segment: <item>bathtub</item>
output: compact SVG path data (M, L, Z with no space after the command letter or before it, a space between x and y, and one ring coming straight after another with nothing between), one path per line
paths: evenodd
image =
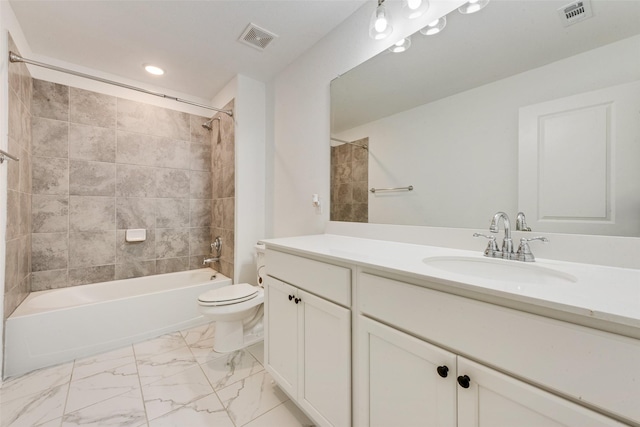
M208 321L198 313L197 296L208 290L232 284L230 279L208 268L194 270L36 292L30 294L5 322L5 377L19 375L30 371L107 351L164 334L204 324Z

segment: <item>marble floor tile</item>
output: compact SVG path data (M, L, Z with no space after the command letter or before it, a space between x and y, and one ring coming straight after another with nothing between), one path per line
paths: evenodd
M228 355L225 353L218 353L213 350L213 338L209 338L197 342L188 346L199 364L203 364Z
M0 427L71 427L75 426L116 427L240 427L246 425L253 427L305 427L311 424L295 405L278 389L263 367L263 343L231 353L224 354L213 351L214 325L209 324L163 336L105 353L6 380L0 389Z
M81 359L77 359L74 364L72 377L72 381L80 379L121 366L133 363L135 364L135 359L132 345L123 348L98 355Z
M200 365L211 384L216 391L221 389L254 374L263 370L262 366L247 350L239 350Z
M39 424L35 427L61 427L62 422L62 418L58 418L41 424Z
M178 349L186 345L184 339L180 333L176 331L176 333L167 334L141 343L134 344L135 357L140 358L152 356Z
M137 369L135 363L134 363L110 369L76 381L72 381L69 388L69 392L65 409L65 413L69 413L133 390L140 387Z
M283 391L278 388L270 375L265 371L250 376L223 389L216 392L236 426L242 426L279 405L288 400L288 398Z
M95 427L138 427L142 425L146 426L146 419L145 410L140 390L136 389L128 393L123 394L71 413L65 414L63 418L62 427L88 426Z
M148 418L153 419L177 409L202 397L212 394L213 390L199 366L196 365L191 368L174 375L155 382L151 384L143 385L142 390L144 398L144 402Z
M138 372L141 384L145 385L173 375L190 368L199 365L189 348L185 345L184 347L154 356L142 358L137 357Z
M313 427L314 425L306 416L292 401L289 400L264 414L245 425L245 427Z
M52 367L37 370L19 377L10 378L4 381L0 389L0 402L6 402L26 396L64 384L70 381L73 363L68 363Z
M149 421L149 427L235 427L228 414L216 395L213 393L207 396L187 405L183 406L176 410L153 420Z
M5 427L17 427L34 426L48 422L61 417L62 415L69 385L65 384L44 390L31 395L21 397L2 404L0 408L0 426Z
M189 346L203 340L212 339L215 332L215 322L214 322L186 330L181 332L182 335L186 342Z
M264 367L264 347L263 342L260 342L248 347L247 349Z

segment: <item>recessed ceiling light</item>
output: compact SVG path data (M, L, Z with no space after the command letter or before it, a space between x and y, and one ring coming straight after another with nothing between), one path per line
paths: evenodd
M164 70L156 66L152 65L144 65L145 70L149 73L155 75L162 75L164 74Z

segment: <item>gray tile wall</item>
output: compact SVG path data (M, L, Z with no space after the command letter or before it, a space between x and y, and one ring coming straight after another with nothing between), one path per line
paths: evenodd
M223 240L223 245L220 263L215 263L214 268L226 276L233 278L234 274L235 185L235 147L234 120L226 114L216 114L221 119L212 121L212 156L211 160L213 180L210 190L212 197L211 211L212 239L219 235ZM234 110L234 101L230 101L223 109Z
M355 145L347 144L331 147L331 199L330 220L335 221L360 222L368 222L368 151ZM355 142L361 145L368 145L368 138L364 138Z
M63 287L200 268L205 256L209 256L215 218L212 214L212 133L201 127L207 118L40 80L33 80L33 174L32 291ZM125 230L129 228L145 228L147 235L146 241L138 243L125 242Z
M8 65L9 69L9 93L8 152L20 158L19 162L5 160L8 175L7 182L7 211L5 272L4 295L4 321L9 316L28 294L30 288L31 274L31 171L32 163L31 102L32 92L31 77L24 63L13 63ZM18 49L9 35L9 50L19 54Z

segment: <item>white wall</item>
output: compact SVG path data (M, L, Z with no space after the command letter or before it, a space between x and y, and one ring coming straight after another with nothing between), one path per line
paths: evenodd
M25 56L31 52L12 9L7 1L0 1L0 130L0 149L7 151L8 145L8 69L9 65L8 56L8 33L10 32L16 45ZM5 277L6 242L7 194L7 162L0 166L0 282L4 287ZM4 289L0 294L0 319L4 319ZM3 351L0 351L0 371L2 371L3 363ZM0 325L0 343L3 343L3 325ZM2 375L0 375L0 385L2 382Z
M600 48L427 104L340 133L337 137L344 140L356 140L369 137L369 187L390 187L414 185L414 192L369 194L369 223L424 225L444 227L485 228L493 214L500 209L514 216L518 210L518 141L519 137L518 114L521 107L637 80L640 76L640 36L635 36ZM605 68L601 64L613 64Z
M241 75L238 78L238 95L236 99L236 194L235 269L234 283L246 283L257 284L257 279L255 267L254 247L257 242L265 237L265 130L266 123L265 100L265 84Z
M269 180L268 194L267 233L269 237L276 237L319 233L323 231L329 218L328 201L329 197L330 159L330 105L329 86L331 80L378 53L400 39L418 30L430 22L454 9L465 2L457 0L431 2L431 7L426 16L414 22L400 19L399 2L389 2L389 6L396 17L393 34L388 40L374 41L368 37L368 24L376 2L368 2L296 61L290 65L269 84L269 100L274 103L270 105L269 117L273 122L273 133L267 136L268 151L266 176ZM324 206L321 214L311 205L311 196L315 193L319 194Z
M388 41L376 42L369 39L367 33L368 20L373 7L373 3L365 5L276 77L267 87L268 112L267 159L267 222L266 229L268 238L320 233L324 231L380 239L406 241L422 244L443 244L444 246L483 250L485 243L471 237L468 230L368 224L330 223L326 200L329 194L330 166L329 142L330 112L329 85L332 79L378 53L399 39L416 31L424 23L411 23L396 27L396 31ZM640 239L616 237L554 234L550 245L537 245L540 257L634 268L640 268ZM442 15L463 3L453 2L432 2L432 11ZM326 203L323 215L317 215L310 202L312 193L319 193ZM572 77L579 79L589 77L585 74Z

